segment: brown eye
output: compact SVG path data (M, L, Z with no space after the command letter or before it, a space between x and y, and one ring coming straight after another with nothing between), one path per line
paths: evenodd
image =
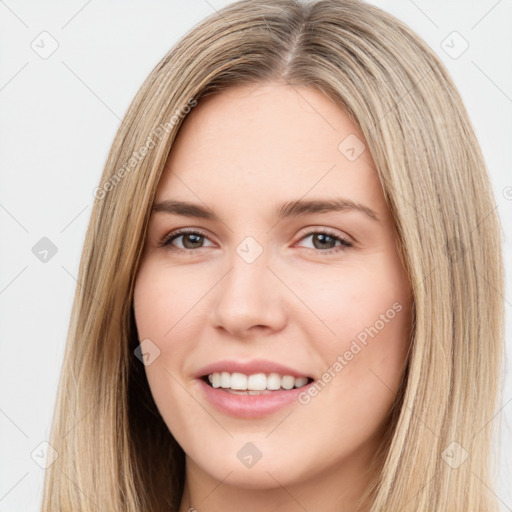
M312 231L301 238L301 241L312 236L313 245L310 249L330 254L345 250L346 248L354 246L351 242L344 238L336 234L329 231Z
M313 246L314 244L316 249L325 249L334 248L336 245L336 240L335 238L325 234L321 233L317 233L312 235L313 239L312 237L313 242L317 242L321 246L319 247L315 245L317 244L313 243ZM326 245L330 245L327 248Z
M202 239L202 235L197 234L193 233L188 233L176 236L171 239L172 241L178 238L182 238L182 243L186 249L195 249L199 247Z
M204 240L209 240L203 233L196 231L177 231L179 232L174 232L164 238L158 245L162 247L167 247L171 249L185 252L188 251L192 251L203 248ZM181 246L176 246L173 242L181 238Z

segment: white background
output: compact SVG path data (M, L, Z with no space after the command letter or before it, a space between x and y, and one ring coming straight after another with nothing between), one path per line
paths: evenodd
M0 289L0 512L39 511L44 473L30 455L48 437L82 246L93 202L92 190L97 187L112 140L128 105L150 71L178 39L203 18L230 2L218 0L156 1L87 0L36 1L0 0L0 167L1 171L0 204L1 250ZM510 364L512 356L511 325L512 299L510 291L512 188L512 0L446 1L406 0L374 1L370 2L397 16L424 38L447 66L460 91L474 125L487 162L505 235L505 255L507 266L507 378L500 409L492 421L501 425L502 437L496 447L500 471L492 485L505 510L512 510L512 382ZM455 30L468 42L469 48L456 59L448 55L440 44ZM42 237L50 238L58 252L45 264L32 253L32 248ZM51 37L59 44L55 52L45 60L30 46L44 43L45 49L51 48ZM461 49L462 39L455 39L455 50Z

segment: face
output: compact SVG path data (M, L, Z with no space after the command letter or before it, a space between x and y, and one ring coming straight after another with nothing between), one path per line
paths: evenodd
M134 309L139 339L150 352L145 367L151 392L166 424L187 455L187 468L207 479L224 481L240 487L255 489L293 485L327 477L353 478L356 485L381 441L384 421L399 388L409 346L411 303L409 283L400 261L393 225L373 162L362 133L336 104L316 90L277 84L240 86L206 98L189 114L172 149L156 195L134 291Z

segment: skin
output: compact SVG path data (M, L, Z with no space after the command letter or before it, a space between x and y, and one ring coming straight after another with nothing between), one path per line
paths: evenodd
M352 511L372 473L367 471L384 433L383 423L397 393L407 357L411 324L411 289L400 260L391 218L369 149L352 162L337 146L351 133L367 146L361 131L334 102L313 88L295 88L279 83L239 86L203 100L187 117L174 144L156 194L155 203L172 198L208 206L221 218L217 221L157 212L152 214L134 291L134 308L139 340L151 339L161 352L145 369L152 394L166 425L186 452L186 482L180 512L193 507L199 511ZM332 378L306 405L296 402L264 418L241 419L220 412L204 398L194 374L207 364L227 358L245 360L260 358L283 363L319 380L330 367ZM298 199L325 199L345 197L375 210L378 222L357 211L322 212L278 221L273 214L277 204ZM377 322L397 302L400 308L356 354L337 372L331 369L360 333ZM264 250L250 265L235 250L250 235ZM249 469L236 456L247 442L254 443L263 457ZM170 246L160 247L158 242L179 228L200 229L207 237L180 236ZM314 235L326 228L354 244L345 248L337 240Z

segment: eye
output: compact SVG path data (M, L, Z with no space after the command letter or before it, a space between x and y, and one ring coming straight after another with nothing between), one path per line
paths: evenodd
M350 247L353 247L353 243L347 239L331 231L323 229L321 230L311 231L302 237L301 240L312 237L314 247L308 249L326 254L338 253L345 250ZM336 243L340 243L336 248Z
M172 232L159 242L159 247L167 247L179 254L183 253L192 255L194 252L198 252L206 246L203 246L204 240L209 240L207 235L197 230L187 230L183 229L176 232ZM328 230L313 230L303 236L300 240L312 237L314 247L307 249L326 254L337 253L353 246L352 242L341 236ZM182 247L177 246L172 242L181 238Z
M201 244L204 239L208 240L207 236L202 232L194 230L180 230L167 235L159 244L160 247L168 247L173 250L175 250L179 253L187 253L198 252L198 249L202 249ZM182 243L183 247L177 247L172 243L179 238L182 238Z

